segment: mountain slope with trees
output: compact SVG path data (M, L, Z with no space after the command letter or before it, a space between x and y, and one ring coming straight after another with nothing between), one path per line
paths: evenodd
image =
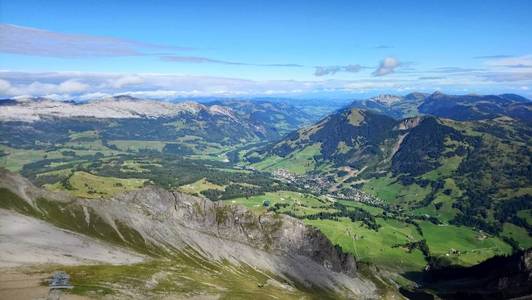
M281 141L248 154L247 159L260 169L274 171L283 168L290 172L293 161L301 161L301 153L306 149L313 149L312 155L307 156L308 168L304 170L294 170L307 176L320 176L333 179L337 184L336 189L350 188L363 190L400 209L412 210L416 213L436 218L445 223L470 226L494 234L499 234L518 247L527 247L529 238L516 243L507 224L518 227L527 236L532 236L532 228L528 214L532 208L530 189L532 185L532 144L532 128L525 122L506 116L470 121L459 121L429 116L416 117L397 120L374 111L346 108L309 127L300 130L289 135Z

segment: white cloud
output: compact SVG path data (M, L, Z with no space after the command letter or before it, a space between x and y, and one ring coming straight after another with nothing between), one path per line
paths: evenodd
M60 93L70 94L74 93L78 93L86 91L89 87L90 86L86 84L73 79L69 80L68 80L61 83L57 86L57 92Z
M360 71L363 67L357 64L349 64L351 65L339 66L340 65L334 66L316 66L315 69L314 75L317 76L333 75L339 72L346 72L355 73Z
M489 66L500 67L508 67L513 68L521 66L523 67L528 66L528 67L532 67L532 54L528 54L528 55L517 56L513 57L507 57L491 59L486 60L485 64Z
M144 79L141 77L137 75L125 75L127 76L122 76L118 78L109 80L109 83L111 87L118 89L131 85L138 85L144 83Z
M10 82L6 80L0 79L0 93L7 94L8 94L8 92L11 87L11 86Z
M78 97L78 99L83 101L104 98L113 96L112 94L99 92L95 92L93 93L89 93L83 94Z
M532 72L514 72L505 71L501 72L486 72L478 74L478 76L488 81L497 82L517 82L532 81Z
M10 82L6 80L0 79L0 92L7 96L18 96L22 95L39 96L57 94L78 94L86 91L90 86L77 80L73 79L66 80L57 84L51 83L43 83L38 81L34 81L29 84L20 84L14 85Z
M246 66L269 67L281 67L298 68L303 67L303 65L291 63L273 63L265 64L249 63L233 61L222 60L209 58L205 57L191 56L184 56L166 55L159 58L164 61L170 62L185 63L191 63L200 64L205 63L220 64L229 65Z
M379 66L378 67L372 74L375 76L382 76L390 74L394 72L396 68L400 66L400 63L396 58L392 57L386 57L381 61Z
M27 55L67 58L90 57L105 57L128 56L136 56L149 54L151 50L189 50L192 48L158 45L125 39L103 36L99 36L80 34L73 34L54 32L37 28L26 27L9 24L0 24L0 52Z

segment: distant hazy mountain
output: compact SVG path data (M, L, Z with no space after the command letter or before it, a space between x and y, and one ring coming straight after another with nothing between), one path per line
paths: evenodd
M206 105L215 106L228 107L232 109L238 117L248 122L257 126L264 126L277 133L283 135L289 132L297 129L304 125L307 125L316 120L314 116L292 105L282 102L272 102L264 100L224 100L211 101Z
M288 115L305 113L304 119L309 119L310 123L317 121L327 115L350 104L352 101L346 98L335 99L325 98L304 98L264 97L238 98L201 97L197 97L195 98L191 98L193 101L207 105L214 104L225 105L233 107L236 105L243 106L251 105L260 110L264 109L268 110L269 108L263 105L271 104L275 108L274 112L280 112ZM176 102L181 102L185 99L177 99Z
M267 102L230 102L226 105L219 103L200 104L195 102L171 103L159 101L139 99L127 96L119 96L80 103L65 101L56 101L44 98L10 99L1 101L0 120L0 136L6 145L45 148L49 145L67 141L70 133L91 130L98 131L104 142L111 140L138 140L174 142L185 139L194 145L199 138L204 143L217 143L227 145L276 139L309 121L309 115L287 104L274 104Z
M488 119L500 116L507 116L527 122L532 122L532 102L524 97L513 94L491 95L448 95L438 92L432 94L412 93L405 96L383 95L364 100L357 100L352 103L351 107L358 108L371 109L385 114L398 119L408 117L419 115L430 115L457 120L477 120Z
M0 121L19 121L32 122L48 117L65 118L78 117L97 118L116 119L139 118L150 118L169 117L176 116L182 113L194 113L192 114L204 113L215 115L225 116L229 118L235 118L233 112L229 109L215 105L210 107L192 102L179 103L175 104L165 102L139 99L127 96L118 96L81 103L62 101L56 101L44 98L25 98L13 100L4 100L3 108L0 112Z
M383 95L364 100L357 100L352 102L350 106L354 108L368 109L380 112L397 119L419 115L418 107L422 104L427 94L419 93L412 93L405 96Z

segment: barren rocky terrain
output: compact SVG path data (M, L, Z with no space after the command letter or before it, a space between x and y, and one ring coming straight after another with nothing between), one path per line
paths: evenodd
M122 248L67 230L59 228L43 221L4 209L0 209L0 250L2 254L0 258L0 268L45 264L77 265L82 264L129 264L143 261L143 256Z

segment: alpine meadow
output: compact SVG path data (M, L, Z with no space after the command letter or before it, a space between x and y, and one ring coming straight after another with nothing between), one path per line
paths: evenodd
M530 36L532 3L519 0L504 1L264 1L68 1L0 0L0 299L527 299L532 296L532 41Z

